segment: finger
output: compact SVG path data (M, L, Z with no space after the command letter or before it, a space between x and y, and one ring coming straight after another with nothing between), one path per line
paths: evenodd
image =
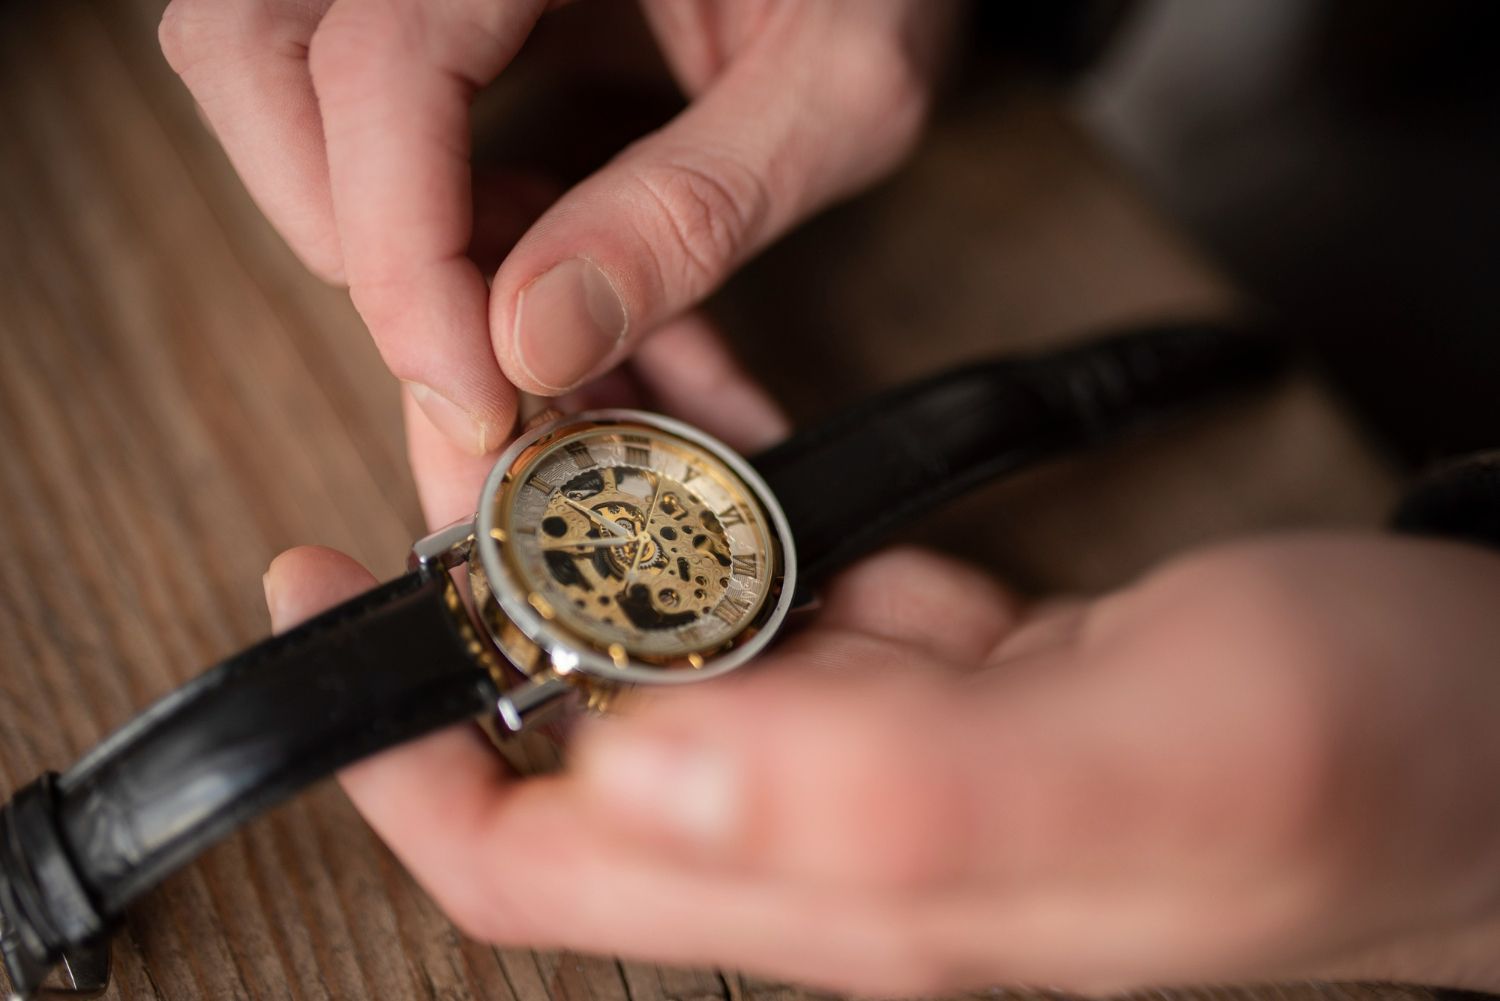
M770 397L744 372L717 330L703 317L691 314L671 323L643 349L634 366L605 375L556 401L564 412L613 407L659 409L705 429L741 452L752 453L785 436L789 423ZM406 395L408 452L427 524L437 528L474 513L474 505L491 467L491 457L471 455L436 431Z
M642 756L639 736L600 745L599 729L585 741L578 779L510 784L485 746L454 732L410 745L347 771L342 778L358 806L423 884L471 933L502 942L604 949L662 961L727 963L846 989L929 991L1009 974L1085 986L1132 983L1171 966L1173 954L1200 955L1223 943L1189 934L1204 921L1163 890L1162 857L1146 858L1148 879L1137 883L1093 869L1083 879L1061 880L1038 845L1066 858L1101 840L1131 857L1130 828L1080 805L1085 799L1132 803L1150 813L1157 805L1137 788L1112 789L1109 780L1129 770L1097 768L1100 747L1116 757L1132 743L1092 737L1129 714L1111 699L1091 700L1065 688L1051 690L1045 704L1024 691L990 702L979 728L963 712L977 700L950 688L835 685L772 660L759 680L701 690L664 717L643 713L607 726L665 728L674 745ZM373 583L353 562L326 550L296 550L272 564L267 586L279 625ZM994 871L973 861L987 845L1024 859L1012 869L1029 875L996 903L962 888L985 888ZM823 658L861 662L880 675L880 653L861 638L826 632ZM693 852L636 852L629 837L665 821L675 837L691 836ZM1069 770L1066 750L1082 746L1096 767ZM726 843L719 835L726 808L741 836ZM616 771L603 782L586 780L603 758ZM732 753L757 748L765 770ZM1078 942L1107 943L1079 956ZM701 734L720 742L704 755ZM668 802L650 787L671 788Z
M441 819L441 824L391 824L377 829L391 849L463 931L476 939L511 947L564 948L677 965L727 965L803 982L873 992L932 986L929 967L912 956L922 939L909 933L912 907L869 895L827 893L795 886L698 873L642 856L609 829L598 827L583 803L556 779L530 779L466 792L456 804L453 791L419 783L401 791L405 815Z
M975 665L998 645L1017 624L1018 600L990 577L970 564L915 547L898 547L875 553L834 578L823 591L819 625L850 629L915 646L939 658L960 665Z
M193 95L254 200L309 269L330 282L342 281L342 256L333 214L322 125L307 62L307 45L331 0L248 2L244 0L173 0L164 12L158 35L163 54Z
M1066 648L1078 640L1087 621L1091 605L1080 598L1053 598L1033 605L1022 614L987 656L987 665L992 667L1035 660L1041 655Z
M682 419L716 436L743 454L752 454L786 437L791 423L765 390L744 370L716 327L701 312L693 311L667 323L641 344L630 365L614 369L557 398L556 405L564 414L597 408L620 407L652 409Z
M344 769L338 777L348 795L378 834L396 850L454 858L449 852L464 847L489 820L488 812L508 781L501 760L472 726L459 726L409 743ZM274 630L280 632L376 584L375 577L349 557L324 547L299 547L277 556L266 573L265 587ZM446 895L464 893L452 877L431 873ZM425 871L432 869L419 861L415 865Z
M621 367L612 370L562 396L552 399L544 397L530 397L548 405L548 409L571 415L587 410L616 408L658 410L655 401L649 399L633 367Z
M1137 791L1098 761L1071 753L1069 743L1093 744L1061 704L1038 709L989 700L981 714L975 692L944 682L942 670L879 671L861 683L850 670L833 677L786 662L752 679L657 699L629 717L594 723L576 743L571 795L595 818L584 826L616 832L680 881L696 876L699 889L727 886L781 891L782 926L767 931L768 960L774 968L808 959L794 936L820 934L801 923L805 914L850 920L885 965L880 974L923 994L1007 977L1089 987L1126 966L1112 946L1120 941L1154 948L1153 963L1176 932L1172 882L1158 857L1143 879L1129 869L1131 847L1116 846L1119 805ZM859 961L841 952L833 968L807 963L806 976L837 978L832 987L871 989ZM724 914L705 907L690 940L723 929ZM754 906L757 890L741 889L737 914ZM1072 872L1074 853L1089 860L1087 879ZM870 650L854 645L843 656L870 661ZM857 905L858 913L828 913L842 903ZM1110 748L1115 760L1129 755L1127 743Z
M280 633L376 585L377 579L350 557L320 545L293 548L277 556L266 570L263 581L273 631Z
M496 76L519 48L545 5L539 0L511 4L469 0L435 5L414 0L336 0L310 41L309 60L326 136L333 202L351 294L392 373L410 385L413 396L435 425L464 450L480 455L498 446L511 427L515 408L514 390L500 373L488 343L486 281L467 255L472 236L468 103L473 91Z
M624 716L583 727L573 749L578 796L616 829L638 838L646 850L707 873L770 876L808 885L888 889L939 886L970 868L976 847L966 746L957 690L946 682L946 665L929 663L909 648L877 643L862 635L818 632L766 658L752 677L652 697Z
M932 962L920 952L921 937L911 935L913 907L878 896L823 892L739 877L707 875L640 855L611 828L598 826L575 787L555 780L507 781L496 755L470 728L458 728L401 747L342 771L340 781L362 814L425 888L467 932L486 941L602 950L665 963L722 963L831 987L869 991L937 987ZM332 551L309 546L282 554L267 572L267 594L276 628L283 629L375 583L353 560Z
M904 964L906 951L889 906L848 896L837 898L736 878L711 878L640 856L613 831L592 825L593 816L567 786L554 779L511 780L496 753L473 728L457 728L406 745L342 770L338 779L365 819L414 876L467 933L484 941L608 952L670 963L726 963L808 981L867 988L896 985L920 972ZM353 561L330 550L309 547L282 554L269 571L268 593L275 594L278 629L374 583ZM877 944L882 960L861 959Z
M696 873L629 853L611 831L586 826L594 819L560 789L532 787L525 791L531 802L509 811L484 844L492 870L483 881L491 904L462 926L475 937L503 945L572 950L676 966L733 968L763 976L867 996L935 994L930 988L959 986L933 965L922 934L912 934L926 910L879 895L839 894L788 884ZM504 848L524 844L522 852Z
M587 380L623 357L640 337L704 298L743 260L804 216L880 174L910 146L924 111L923 93L891 39L905 36L866 12L887 13L893 5L825 5L799 10L799 16L771 19L759 38L683 113L562 197L520 242L497 273L491 299L491 323L497 356L514 383L528 391L557 395Z
M744 454L752 454L786 437L791 423L767 392L745 371L720 332L703 314L693 311L665 324L641 344L634 356L633 372L662 411L702 428Z
M493 464L493 455L476 455L458 445L436 428L408 390L402 394L408 457L426 523L430 529L436 529L473 515L485 480Z
M1160 645L1049 654L1030 669L959 676L914 649L814 627L767 655L751 676L645 700L630 717L585 729L577 748L577 781L619 829L636 832L648 850L694 861L711 871L755 873L846 886L932 887L964 878L1014 883L1053 880L1058 885L1144 876L1265 836L1296 822L1298 803L1283 796L1304 770L1297 709L1284 686L1262 684L1247 664L1245 680L1228 684L1220 672L1187 669L1226 655L1215 640L1179 650L1185 668L1152 685L1152 668L1165 654ZM1264 747L1264 720L1278 718L1287 746Z
M752 453L785 436L789 423L774 402L742 369L718 333L706 320L692 313L670 324L644 348L636 366L607 374L556 401L564 412L616 407L659 409L705 429L741 452ZM408 394L406 401L408 452L427 523L434 528L474 513L474 503L492 466L490 456L475 456L455 446L424 420Z

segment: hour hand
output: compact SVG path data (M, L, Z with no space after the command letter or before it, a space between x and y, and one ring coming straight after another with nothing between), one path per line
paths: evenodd
M633 538L633 533L629 532L615 522L604 517L592 509L562 494L563 501L588 517L613 535L622 538Z
M544 545L544 549L548 551L580 549L592 549L621 546L635 541L635 537L628 535L624 537L596 538L588 538L573 540L562 540Z

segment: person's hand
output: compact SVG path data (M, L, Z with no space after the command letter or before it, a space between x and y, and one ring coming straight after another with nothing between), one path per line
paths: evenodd
M551 5L545 0L172 0L161 25L161 48L193 94L256 201L310 268L330 281L346 282L390 370L408 386L429 419L463 450L479 454L497 447L512 428L516 389L555 396L599 374L630 352L640 339L703 300L746 258L807 215L866 184L893 166L916 138L953 13L953 0L846 0L826 2L643 0L646 17L690 103L684 112L559 198L523 234L488 285L468 255L473 229L468 104L473 92L500 75ZM539 195L534 182L517 181L509 193L515 231L525 228Z
M563 776L515 782L477 731L449 731L350 768L341 778L355 804L435 898L468 933L493 942L567 947L675 963L714 963L867 994L928 993L1001 981L1101 992L1145 985L1354 976L1500 988L1500 726L1500 556L1454 544L1360 535L1304 535L1245 543L1178 558L1129 588L1097 600L1025 609L976 569L914 549L893 550L864 560L829 586L818 614L738 675L682 690L643 693L622 716L585 725ZM275 626L282 629L373 582L364 570L330 550L299 549L279 557L267 577Z

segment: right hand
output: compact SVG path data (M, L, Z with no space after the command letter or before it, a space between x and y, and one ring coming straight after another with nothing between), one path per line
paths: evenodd
M895 165L917 137L956 9L955 0L847 0L823 2L643 0L644 13L691 104L669 124L635 143L556 201L528 228L539 192L519 182L509 190L514 246L489 284L468 253L474 234L468 116L469 97L503 71L553 2L528 0L172 0L160 26L163 51L192 92L256 201L310 268L330 281L346 283L386 362L434 425L462 451L481 455L499 446L512 430L517 389L555 396L594 378L632 352L644 335L678 321L753 253L819 208L862 187Z

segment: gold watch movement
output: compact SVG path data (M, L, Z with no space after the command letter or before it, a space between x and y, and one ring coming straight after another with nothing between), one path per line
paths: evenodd
M501 701L501 721L511 732L524 728L530 710L566 691L580 691L595 706L622 685L688 683L727 672L754 656L779 626L792 602L795 569L788 525L774 497L754 469L725 445L682 422L640 411L608 410L562 418L524 434L498 460L482 494L469 567L478 611L505 660L526 678L525 689Z

